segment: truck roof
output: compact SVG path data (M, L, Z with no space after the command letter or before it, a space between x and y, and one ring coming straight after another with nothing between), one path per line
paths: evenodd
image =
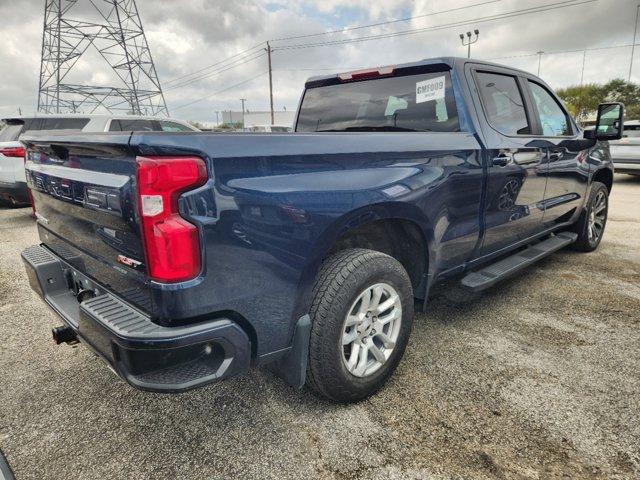
M396 69L412 68L426 66L431 66L440 65L448 69L454 69L457 65L461 65L468 63L480 64L495 67L507 68L511 70L529 75L530 73L519 69L484 60L462 57L452 57L439 57L424 59L418 61L391 65ZM310 77L305 83L305 87L316 86L326 81L335 80L342 72L338 72L334 74L322 75ZM374 66L370 68L385 68L382 66Z

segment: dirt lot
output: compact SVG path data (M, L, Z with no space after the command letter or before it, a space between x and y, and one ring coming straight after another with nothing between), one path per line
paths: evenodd
M0 445L19 479L72 478L336 478L432 478L640 478L640 179L616 177L607 232L599 250L591 255L562 251L514 279L475 299L459 292L453 283L435 293L428 314L418 316L405 358L387 388L366 402L346 407L320 401L307 391L297 393L265 371L256 371L220 384L175 397L135 391L117 378L83 347L53 346L49 329L59 323L29 288L19 257L20 250L37 241L29 210L0 209Z

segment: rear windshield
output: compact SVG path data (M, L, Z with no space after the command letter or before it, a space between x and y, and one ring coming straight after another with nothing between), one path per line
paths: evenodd
M42 118L39 123L35 118L33 124L28 128L31 130L80 130L84 128L90 120L87 118L77 118Z
M20 135L23 125L21 124L5 124L3 128L0 131L0 142L16 141Z
M344 131L418 131L451 132L459 131L459 122L449 72L438 72L376 79L311 88L306 90L301 106L296 131L301 132Z

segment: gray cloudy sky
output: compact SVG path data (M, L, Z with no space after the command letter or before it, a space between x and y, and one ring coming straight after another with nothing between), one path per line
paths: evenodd
M215 111L241 108L238 98L246 98L248 110L266 110L268 106L268 86L266 56L180 88L169 88L180 83L169 81L238 53L266 40L315 33L420 15L412 20L335 34L273 42L274 93L276 109L295 109L305 79L313 75L362 67L398 63L442 55L467 55L458 38L460 32L475 28L481 30L479 42L472 47L472 56L496 61L535 72L538 65L537 51L551 52L632 44L637 0L599 0L549 11L383 39L340 45L298 49L276 49L287 45L353 38L447 24L557 3L562 0L499 0L489 3L478 0L296 0L136 0L172 116L199 121L215 121ZM44 0L0 0L0 17L4 21L0 33L0 116L15 115L19 106L24 113L33 113L36 107ZM601 82L628 75L631 46L617 48L586 51L584 82ZM581 52L557 54L543 54L541 62L541 76L555 88L579 83L583 56ZM99 85L114 84L115 80L97 54L88 53L77 65L73 82ZM79 20L88 5L88 0L79 0L73 11ZM640 49L636 49L636 59L632 79L640 82ZM437 12L480 3L486 4L446 13Z

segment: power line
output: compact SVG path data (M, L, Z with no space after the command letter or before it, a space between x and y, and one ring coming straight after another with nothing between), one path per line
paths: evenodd
M634 44L625 44L597 47L574 49L561 50L553 51L545 51L544 54L548 55L570 53L581 53L585 51L594 51L612 49L628 47L633 47ZM490 61L501 60L505 59L518 58L532 57L538 55L537 51L536 53L522 54L490 58L485 60ZM640 44L636 44L636 46L640 45Z
M269 72L266 70L259 74L243 81L225 88L212 93L208 95L182 105L181 105L171 110L176 110L181 109L212 97L219 94L240 86L244 84L248 83L261 77L267 74Z
M500 2L504 0L491 0L478 3L425 14L413 16L381 22L340 29L329 30L324 32L276 38L271 40L272 42L311 37L333 34L340 33L345 33L351 31L403 22L410 21L415 19L428 17L476 7Z
M408 35L440 30L460 26L487 22L536 13L540 13L548 11L591 3L595 2L600 0L565 0L565 1L497 14L472 19L433 26L388 33L364 36L354 38L314 43L306 43L286 45L275 47L274 50L282 50L311 48L349 44Z
M251 62L266 55L266 52L255 52L254 56L249 56L250 58L239 59L236 63L225 65L223 67L206 74L183 82L178 84L175 84L169 87L165 88L165 91L173 90L174 89L191 85L201 80L215 76L237 67Z
M282 37L259 43L248 49L244 50L224 59L192 72L163 82L165 86L198 74L211 68L225 63L238 57L258 49L270 41L272 42L326 35L338 33L342 33L379 26L409 21L416 19L443 14L470 8L482 6L503 1L504 0L489 0L465 6L419 15L370 24L356 26L343 29L339 29L310 34L294 36ZM208 78L205 76L199 77L199 79ZM175 87L172 84L167 90Z
M324 42L295 44L273 47L271 51L329 46L347 44L421 33L476 23L481 23L535 13L539 13L555 9L581 5L587 3L591 3L600 0L566 0L560 2L491 15L474 19L396 32L392 32L347 39L336 40ZM219 74L230 69L261 57L265 53L260 50L255 50L268 42L261 42L255 46L195 71L164 83L174 83L165 89L168 90L188 86L194 83ZM413 19L445 13L463 9L476 7L498 2L503 0L489 0L464 7L459 7L432 13L372 24L358 26L345 29L298 36L284 37L275 40L280 41L288 39L303 38L361 29L380 25L396 23ZM193 76L211 69L217 65L218 68L199 76ZM185 80L176 84L180 79Z
M481 23L560 9L592 3L600 0L566 0L548 4L479 17L474 19L453 22L432 26L379 34L369 35L353 38L284 45L272 47L272 51L279 50L300 49L349 44L434 31L465 25ZM187 80L168 88L176 88L189 85L201 80L252 61L262 57L265 53L255 49L267 42L262 42L258 45L196 71L173 80L173 83L183 77ZM313 34L279 38L273 41L282 41L290 39L305 38L367 28L387 24L391 24L452 11L498 2L502 0L492 0L463 7L412 17L384 22ZM188 103L181 105L176 109L181 109L252 81L268 73L266 70L260 74ZM629 44L585 49L547 52L549 54L579 52L633 46ZM302 68L298 69L277 69L277 71L308 71L337 70L334 68ZM534 56L538 53L526 54L494 58L493 60L522 57ZM204 72L215 66L219 68L202 75L194 77L197 73Z
M274 71L299 72L303 72L307 71L311 72L318 71L329 71L333 72L362 70L371 67L369 64L368 66L346 67L341 66L316 68L286 68L274 69ZM616 45L597 47L551 51L545 51L544 54L549 55L569 53L580 53L584 52L630 47L634 44L619 44L621 45ZM506 59L519 58L533 57L538 55L537 51L536 53L521 54L488 58L482 60L489 61L493 61ZM640 42L635 45L640 47Z
M200 69L183 75L163 82L166 85L186 78L199 73L203 72L208 69L221 64L252 51L262 46L266 42L261 42L257 44L250 48L237 53L226 58L204 67Z

